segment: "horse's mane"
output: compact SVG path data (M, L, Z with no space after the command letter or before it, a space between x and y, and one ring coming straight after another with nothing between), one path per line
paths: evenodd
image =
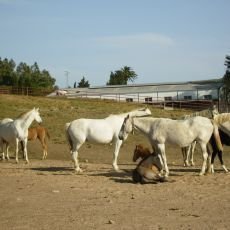
M21 118L27 117L25 116L30 112L26 111L28 112L24 112L20 114L16 117L16 119Z
M146 107L142 107L144 108L134 109L130 111L118 114L111 114L107 117L114 116L122 116L120 117L125 116L133 112L138 111L143 111L147 108Z
M224 123L225 122L230 121L230 113L220 113L222 114L215 115L213 119L216 125L219 125Z
M214 105L212 108L207 109L195 112L191 114L185 115L181 118L184 119L190 118L192 117L201 116L206 117L211 119L216 115L218 114L218 111Z
M24 118L30 113L32 113L30 112L34 109L31 110L26 112L21 113L20 115L16 117L16 119L23 118Z

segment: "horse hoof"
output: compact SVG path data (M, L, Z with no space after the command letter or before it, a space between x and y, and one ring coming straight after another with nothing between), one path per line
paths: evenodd
M118 172L119 171L119 167L117 165L113 165L114 170Z
M77 169L76 167L75 171L78 175L79 174L83 172L84 171L80 168Z
M229 172L225 165L222 165L222 167L227 174Z

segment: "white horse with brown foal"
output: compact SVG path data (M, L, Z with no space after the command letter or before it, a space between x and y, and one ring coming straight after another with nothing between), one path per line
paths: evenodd
M3 150L3 159L5 158L4 155L4 143L6 146L6 150L5 148L7 159L9 159L8 151L10 143L11 144L15 144L15 148L16 162L18 162L18 145L21 140L23 143L24 148L23 150L26 161L28 163L27 149L27 145L28 129L34 120L40 123L42 122L42 118L40 116L39 109L35 108L31 110L22 114L15 119L13 120L8 118L3 120L0 124L0 144Z
M202 176L205 172L207 159L209 159L208 163L208 167L210 167L211 156L208 154L206 145L209 141L211 136L214 131L214 126L210 119L200 116L189 118L185 120L174 120L166 118L155 118L151 117L139 118L135 118L128 115L124 120L123 124L119 133L120 140L126 140L127 136L133 129L137 129L147 136L153 148L161 155L165 170L165 176L169 176L169 170L167 164L165 149L165 144L172 144L181 147L186 147L196 141L200 144L203 156L203 162L200 174Z

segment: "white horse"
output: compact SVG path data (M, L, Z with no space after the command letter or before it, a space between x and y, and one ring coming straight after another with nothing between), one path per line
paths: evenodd
M0 121L0 125L3 124L14 121L10 118L5 118L1 120ZM5 142L1 145L2 151L2 159L5 160L5 156L3 148L3 145ZM8 160L9 159L8 150L8 148L6 152L7 152L6 156Z
M32 122L35 120L39 123L43 122L40 116L38 107L36 110L35 108L23 114L22 114L17 118L14 120L6 122L4 122L0 124L0 143L3 149L4 142L6 145L6 154L8 159L9 159L8 150L10 144L13 143L16 145L15 153L16 157L16 162L18 162L18 145L21 140L23 143L24 148L23 150L26 161L28 164L27 147L27 143L28 129Z
M122 141L117 137L125 117L129 114L131 118L132 117L139 117L144 116L151 115L151 111L147 108L134 110L133 111L121 114L115 115L111 115L103 119L83 119L85 118L75 120L70 123L66 123L66 134L70 147L70 149L75 166L75 169L78 173L82 171L79 166L78 159L78 151L82 144L86 141L105 144L113 142L115 143L115 149L113 157L113 161L112 165L115 170L119 170L117 163L117 160Z
M147 136L153 148L157 150L161 154L163 162L165 169L165 176L169 176L169 173L165 151L165 144L169 143L181 147L185 147L190 145L196 140L200 145L202 150L203 156L203 162L201 171L199 175L203 175L205 172L207 158L209 158L208 167L210 167L210 163L211 157L207 150L207 144L213 132L214 128L212 122L207 118L198 116L194 117L184 120L174 120L166 118L134 118L127 116L124 120L123 124L119 133L119 138L122 140L126 139L128 134L135 128L139 130Z

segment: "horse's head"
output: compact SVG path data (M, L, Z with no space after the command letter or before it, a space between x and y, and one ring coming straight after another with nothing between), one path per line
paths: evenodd
M143 158L142 159L151 154L150 150L148 148L144 148L141 144L140 144L136 145L136 146L134 150L133 158L133 162L136 162L139 158Z
M34 120L40 124L41 122L42 124L42 118L40 117L39 108L34 108L33 111L34 116Z
M139 153L140 155L139 146L141 145L136 145L135 150L134 148L133 161L134 162L138 161L136 160L140 157Z
M213 105L211 109L212 117L214 117L219 114L218 110L216 106L217 105Z
M146 107L145 108L137 109L130 112L129 113L130 116L133 117L140 117L147 116L151 115L151 111Z
M120 130L118 136L120 140L125 140L128 136L129 133L132 132L133 128L132 119L130 116L131 115L127 115L124 120Z

